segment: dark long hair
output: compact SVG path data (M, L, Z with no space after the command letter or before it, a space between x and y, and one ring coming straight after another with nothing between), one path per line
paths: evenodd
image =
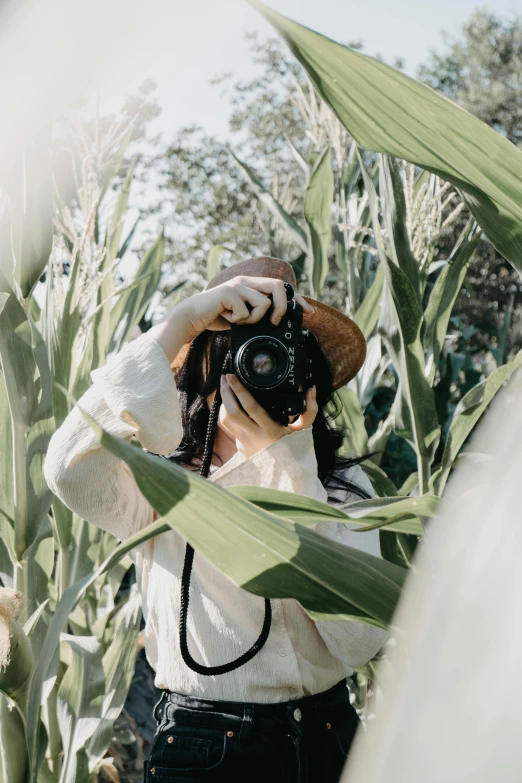
M218 389L223 366L228 352L229 331L216 332L206 330L192 341L186 358L176 377L176 382L179 393L184 436L179 446L168 458L191 469L197 469L201 465L209 420L208 396ZM363 499L371 497L363 488L346 478L346 471L368 458L342 459L337 454L343 440L343 430L335 427L334 422L340 411L340 404L333 387L332 374L326 358L313 334L309 334L304 350L312 361L312 383L316 385L318 412L313 424L313 437L318 469L318 477L328 493L330 502L344 502L339 497L339 493L352 493ZM330 403L332 413L327 415L325 407Z

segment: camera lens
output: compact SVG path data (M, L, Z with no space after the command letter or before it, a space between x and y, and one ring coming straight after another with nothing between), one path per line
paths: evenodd
M272 373L276 367L276 358L271 354L262 350L252 356L252 368L254 372L260 375L267 375Z
M250 339L240 347L235 357L235 370L243 382L248 386L259 389L271 389L276 387L284 381L289 374L291 363L289 354L284 344L276 338L260 336Z

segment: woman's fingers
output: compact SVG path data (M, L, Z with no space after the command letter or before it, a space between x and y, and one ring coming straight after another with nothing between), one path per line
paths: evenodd
M288 425L288 429L291 431L299 431L311 427L318 413L318 406L316 396L316 387L314 386L306 390L306 409L294 422Z
M315 312L314 307L309 304L304 298L304 297L296 292L294 294L294 300L303 307L304 312L311 313Z
M184 302L185 320L193 334L198 334L206 329L215 330L228 329L230 324L253 324L259 321L272 305L268 295L272 296L274 307L270 317L273 324L278 325L287 308L286 290L282 281L270 278L238 276L227 282L191 297ZM302 306L305 312L313 312L313 309L300 294L294 293L294 300Z
M251 420L268 434L275 434L281 430L281 425L274 421L265 409L260 405L246 388L234 374L226 374L226 380L247 416Z
M285 285L283 281L271 278L239 276L228 283L232 286L246 288L255 290L265 295L272 294L274 309L271 315L271 323L277 325L287 310L287 301ZM296 302L302 306L304 311L309 313L314 312L314 308L299 294L294 291L294 298ZM252 319L252 323L257 322Z
M234 393L225 376L221 375L221 388L222 406L220 413L220 420L225 429L235 438L241 440L246 435L251 434L258 428L255 422L242 410Z

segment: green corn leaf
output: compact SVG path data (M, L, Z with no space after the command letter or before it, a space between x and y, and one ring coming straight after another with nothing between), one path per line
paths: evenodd
M393 482L381 468L371 460L367 460L361 464L361 467L370 480L376 492L379 497L390 497L397 494L397 490Z
M339 44L279 14L256 0L250 0L251 5L260 10L285 39L294 54L308 72L320 96L326 101L361 147L407 160L451 182L464 193L466 202L478 223L498 250L521 272L522 264L522 153L503 136L440 94L385 63Z
M111 157L110 163L107 167L101 185L99 200L101 202L122 166L125 154L130 142L134 128L135 119L133 119L126 130L120 135L119 145L115 155ZM135 160L131 166L135 167ZM98 237L95 241L98 242ZM98 220L98 215L96 221Z
M354 319L368 341L378 324L384 277L384 268L382 264L378 265L373 281L367 292L365 297L357 311Z
M71 648L72 656L71 662L58 689L57 709L58 721L63 744L63 760L59 783L70 783L81 779L78 768L78 752L85 750L85 745L95 732L98 725L105 694L105 678L103 669L101 648L98 640L94 637L63 634L62 641L67 642Z
M13 448L11 414L4 377L0 372L0 441L2 445L2 468L0 472L0 577L5 586L12 587L13 569L17 562L17 557L14 544L14 505L15 501L13 487ZM5 301L6 295L0 293L0 308L3 296Z
M406 202L403 183L396 162L382 155L379 168L381 203L384 220L384 226L390 241L388 245L392 261L404 272L420 301L422 295L419 268L419 264L413 253L410 242Z
M22 562L26 570L27 588L26 603L28 615L34 613L37 609L49 596L49 585L55 562L55 544L48 516L40 526L36 539L26 551Z
M210 280L217 274L218 270L219 259L223 253L227 252L229 253L238 260L241 260L241 255L234 250L224 245L215 245L210 250L207 257L207 280Z
M305 232L299 225L292 215L288 213L262 184L252 169L238 158L230 151L231 155L249 183L254 193L258 199L290 234L292 238L302 252L309 253L308 240Z
M344 387L337 390L336 394L342 406L340 414L335 418L335 425L343 430L348 447L349 456L354 457L359 457L368 453L368 437L365 426L363 414L358 397L351 388Z
M460 401L456 407L446 440L444 451L440 467L432 476L431 485L432 490L438 495L442 493L455 460L461 448L475 426L488 407L490 403L502 386L522 364L522 349L516 355L512 361L496 369L484 380L473 387Z
M105 695L95 730L85 746L89 760L89 767L92 772L104 755L112 739L114 723L122 709L134 674L137 645L137 636L140 627L141 611L141 598L134 584L129 599L117 613L113 639L103 658L104 685Z
M126 342L146 311L157 288L161 273L161 269L164 259L164 235L163 230L158 237L144 255L136 273L136 278L142 280L136 285L131 285L120 295L116 304L112 309L110 315L110 328L111 337L110 350L118 351L121 347ZM126 323L116 338L116 330L123 318Z
M310 232L313 261L312 280L313 292L316 297L322 290L328 271L328 254L331 238L331 218L334 183L330 149L328 146L321 154L316 162L305 194L304 205L304 213Z
M111 312L113 304L112 297L114 292L113 263L117 257L120 246L121 237L129 199L131 185L133 177L135 164L133 163L129 170L120 190L111 219L105 242L105 255L99 269L103 277L98 289L96 304L98 309L93 320L92 336L93 342L93 367L98 367L105 364L111 338Z
M60 317L51 337L50 345L53 353L53 378L54 382L53 391L53 408L57 427L60 427L69 411L68 401L60 391L57 384L61 384L66 390L71 388L71 376L73 359L76 355L75 346L80 326L80 308L78 282L82 258L78 251L74 256L70 270L69 283ZM47 286L51 287L50 281Z
M378 526L386 525L385 532L399 532L417 535L423 535L423 529L418 519L414 518L416 514L434 515L439 499L435 498L435 502L424 502L422 498L408 499L416 502L398 505L398 498L383 498L374 500L373 505L368 501L359 501L334 507L322 502L287 492L248 486L242 486L229 489L235 494L274 514L302 525L310 526L322 521L341 522L354 531L363 531ZM359 506L359 502L371 504L363 507Z
M352 519L364 519L365 523L380 522L404 515L431 517L439 516L441 499L434 495L422 495L404 498L399 496L374 498L345 504L340 507L347 516ZM420 523L412 529L399 531L418 535L423 535L423 529Z
M25 312L10 288L4 276L0 272L0 363L5 384L0 392L2 429L7 428L5 405L5 395L8 399L11 422L11 432L7 440L7 457L11 459L11 467L6 470L13 484L3 486L6 493L1 502L7 514L12 515L15 523L15 552L20 559L36 536L39 527L49 508L52 496L43 476L43 462L53 428L51 383L46 348L41 335L36 328L27 318Z
M136 230L141 218L138 217L130 230L128 234L117 253L117 258L122 259L125 255L131 243L134 236Z
M25 748L25 735L23 719L17 708L12 706L4 695L0 693L0 783L25 783L28 765L27 754Z
M402 574L398 572L379 574L381 562L371 556L334 543L304 528L297 528L241 499L169 462L145 453L140 449L103 431L88 414L83 413L103 445L129 465L142 492L153 506L178 532L222 570L239 586L255 594L274 597L296 597L312 616L358 616L379 623L389 623ZM350 575L336 571L335 563L350 565ZM235 540L234 552L223 542Z
M417 538L399 533L395 535L386 535L383 530L379 530L380 540L380 548L382 557L388 561L395 564L400 567L410 569L415 549Z
M420 336L423 319L419 291L414 288L407 273L390 258L386 250L380 228L377 196L373 182L361 160L361 171L368 194L377 246L386 281L379 323L379 330L391 357L398 376L398 387L394 405L394 424L396 431L412 445L416 453L422 480L422 492L427 491L430 467L440 434L433 392L424 374L424 354ZM388 195L386 180L380 182L383 189L381 197L386 199ZM401 263L401 255L394 251L395 258Z
M36 285L46 266L52 249L54 200L53 185L51 166L51 128L49 124L45 129L34 135L32 142L23 152L22 156L11 164L7 187L10 200L11 232L12 248L15 259L13 278L17 281L22 297L28 298Z
M447 263L437 279L430 296L424 315L425 328L423 340L426 352L426 372L429 383L433 383L453 306L463 283L467 269L473 257L480 239L481 232L474 221L469 221L460 236Z

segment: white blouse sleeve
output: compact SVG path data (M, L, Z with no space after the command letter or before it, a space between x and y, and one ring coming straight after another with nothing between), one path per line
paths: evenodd
M153 509L138 488L131 471L125 463L101 446L94 432L77 407L83 408L102 427L111 434L129 441L134 434L148 451L167 456L175 450L182 438L181 414L177 390L169 361L159 342L145 332L109 359L106 365L91 372L93 384L83 395L51 438L44 464L44 475L50 488L66 505L80 516L123 540L153 521Z
M316 621L315 625L333 655L353 668L364 665L378 653L390 635L384 629L355 621ZM364 551L380 558L379 530L356 533L343 523L320 522L314 526L316 532L342 544ZM372 498L376 493L368 478L362 469L357 464L345 472L344 477L367 492ZM353 502L362 499L357 495L350 493L342 498L343 502ZM330 493L340 498L343 491Z

